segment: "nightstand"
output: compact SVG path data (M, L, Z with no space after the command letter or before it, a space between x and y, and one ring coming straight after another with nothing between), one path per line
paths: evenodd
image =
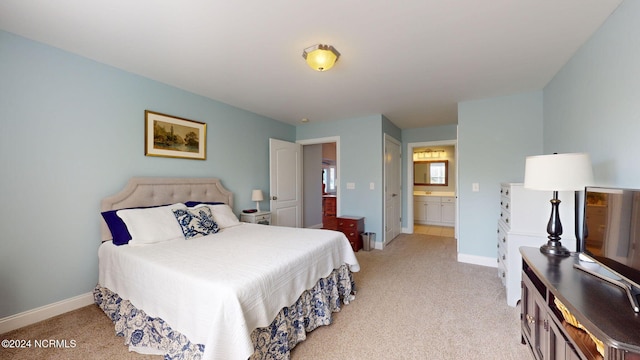
M250 223L260 224L265 225L269 225L271 221L271 211L260 211L253 213L241 213L240 221Z
M361 236L364 231L364 217L354 216L341 216L337 218L337 230L344 233L350 243L352 247L354 252L359 251L362 247L362 241Z

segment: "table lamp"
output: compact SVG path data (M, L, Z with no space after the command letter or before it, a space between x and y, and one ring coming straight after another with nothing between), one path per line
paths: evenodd
M256 208L259 213L260 211L259 202L263 201L264 199L262 191L263 190L255 189L253 190L252 191L252 196L251 200L256 202Z
M540 247L540 252L550 255L559 256L570 256L570 251L561 245L561 236L563 231L559 213L559 206L558 191L578 191L593 183L593 172L589 155L585 153L568 153L564 154L556 154L526 157L524 187L531 190L553 191L553 197L551 201L551 215L547 226L548 242Z

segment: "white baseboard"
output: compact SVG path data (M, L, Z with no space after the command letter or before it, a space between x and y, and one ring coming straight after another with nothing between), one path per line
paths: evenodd
M459 253L457 257L458 262L468 263L478 265L497 268L497 261L495 257L485 257L473 255L463 254Z
M317 229L321 229L323 228L323 224L321 222L320 224L313 225L311 226L306 227L308 228Z
M93 304L94 303L93 292L88 292L90 293L83 294L67 299L63 300L34 309L0 319L0 334L20 328L76 309Z

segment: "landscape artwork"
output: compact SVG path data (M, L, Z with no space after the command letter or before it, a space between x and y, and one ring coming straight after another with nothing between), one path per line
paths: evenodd
M206 124L199 122L176 117L147 110L145 113L145 155L150 156L156 156L195 159L205 160L206 156Z

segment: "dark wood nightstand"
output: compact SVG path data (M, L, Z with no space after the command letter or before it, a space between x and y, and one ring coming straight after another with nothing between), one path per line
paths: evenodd
M348 239L354 251L359 251L362 247L362 242L361 235L364 231L364 217L348 216L341 216L337 218L337 230L344 233Z

